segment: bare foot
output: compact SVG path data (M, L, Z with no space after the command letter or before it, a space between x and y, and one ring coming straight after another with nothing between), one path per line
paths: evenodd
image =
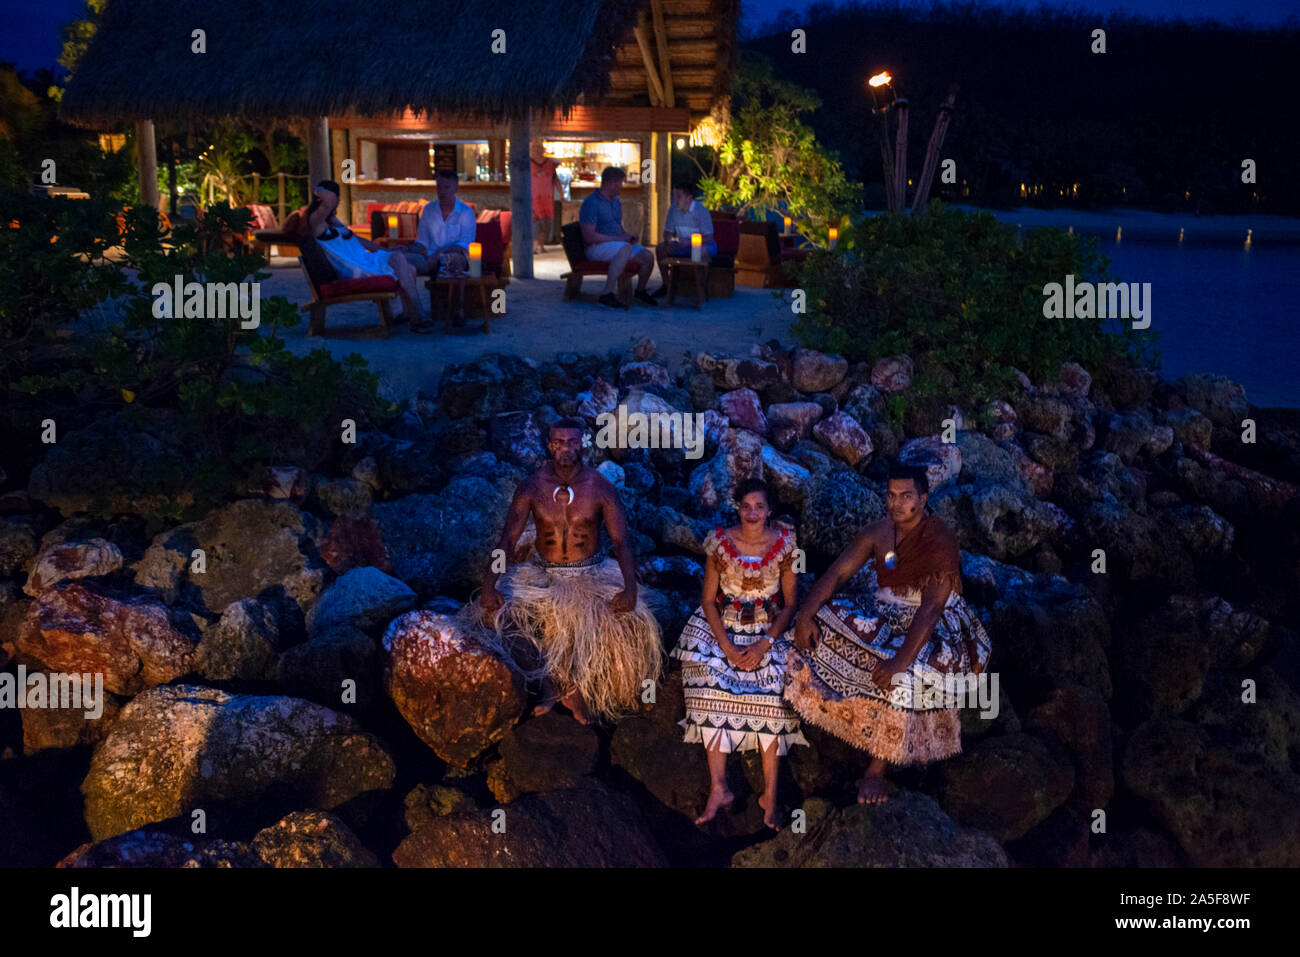
M888 800L885 790L885 784L883 775L867 773L862 779L858 794L858 804L872 804L883 803Z
M720 808L729 806L734 800L734 795L726 790L711 789L704 812L695 819L695 824L700 825L713 820Z
M780 831L780 826L775 799L769 800L766 795L758 797L758 804L764 811L764 824L768 827L776 831Z
M591 723L590 717L580 693L575 690L561 697L559 701L571 711L574 719L584 726Z
M539 702L532 711L532 717L538 717L550 712L558 702L558 699L552 698Z

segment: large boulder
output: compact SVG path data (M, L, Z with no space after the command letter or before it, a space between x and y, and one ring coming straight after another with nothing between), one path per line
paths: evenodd
M794 351L791 380L795 388L804 393L815 393L828 392L843 380L848 370L848 361L839 355L829 355L812 349L800 348Z
M23 754L29 756L46 749L57 749L96 744L108 734L127 699L104 690L100 699L93 678L88 682L82 675L45 675L41 680L48 694L46 707L25 707L21 712ZM19 693L31 689L34 675L30 672L26 676L27 689L15 686ZM68 688L66 702L61 689ZM72 707L62 707L66 703Z
M479 585L498 540L515 486L507 480L489 481L483 478L461 476L454 479L438 494L408 496L392 502L375 504L372 513L392 557L394 575L423 595L460 592L467 593Z
M438 402L444 414L454 419L464 418L485 419L503 411L534 408L540 404L540 377L534 362L513 355L487 354L469 363L448 366L438 385Z
M706 509L725 507L731 502L736 485L747 478L761 478L763 473L763 439L747 429L728 429L720 441L716 455L707 462L694 468L689 479L690 491L700 506Z
M165 683L193 671L200 633L192 617L173 613L149 595L129 592L84 580L67 582L45 589L29 607L16 641L16 650L41 662L51 671L71 673L103 673L105 687L116 694L133 695L149 687Z
M767 416L772 444L783 451L788 449L798 441L808 438L815 423L823 417L823 408L815 402L793 402L772 403L767 410Z
M268 866L280 868L373 868L379 866L379 860L336 815L321 810L305 810L292 813L256 834L252 841L252 848Z
M856 473L843 467L836 467L810 477L804 497L800 528L801 545L806 548L814 548L826 555L837 556L863 527L885 515L885 506L882 497Z
M416 604L416 595L405 583L373 567L359 567L349 570L326 589L306 617L307 628L312 635L341 626L351 626L367 632L382 628L398 615L411 609Z
M989 834L957 825L928 795L906 790L877 805L853 805L838 809L821 798L810 798L803 803L805 833L799 833L789 826L773 838L738 852L732 858L732 867L1006 867L1006 854Z
M762 436L766 436L769 426L758 395L752 389L742 388L723 393L718 399L718 405L721 411L727 418L732 427L748 430Z
M1136 722L1157 716L1174 716L1182 713L1200 696L1211 658L1209 643L1201 631L1194 603L1175 597L1169 598L1163 606L1133 625L1117 630L1115 646L1116 669L1120 704L1126 717Z
M386 573L392 571L392 558L378 524L369 514L354 514L342 515L332 521L320 549L321 557L334 573L340 575L355 567L372 566Z
M36 596L40 591L61 580L103 576L111 574L122 567L123 561L121 552L116 545L101 538L92 538L87 540L54 544L44 547L37 556L23 589L27 595Z
M1084 810L1106 807L1114 793L1115 779L1112 752L1110 712L1106 702L1096 690L1080 686L1068 686L1053 691L1043 703L1029 712L1026 719L1026 729L1041 737L1053 739L1070 754L1074 762L1076 803Z
M377 643L370 635L353 626L341 625L314 633L310 639L287 649L279 657L275 677L283 693L307 699L347 713L372 712L385 697Z
M762 449L762 459L765 479L774 489L778 499L782 502L793 505L801 504L810 476L810 471L793 458L765 444ZM774 507L778 503L771 503Z
M324 530L318 519L289 502L248 499L213 511L200 521L179 526L156 537L134 569L137 583L158 590L165 600L172 603L186 586L193 586L208 610L218 615L232 602L261 595L265 590L280 587L306 611L322 589L328 570L318 556ZM203 569L200 573L193 551L202 548Z
M249 598L230 603L217 623L206 629L197 649L196 668L204 677L217 680L241 679L254 680L274 680L277 669L277 654L301 636L298 629L286 627L284 603Z
M523 675L482 630L472 630L451 617L427 611L413 611L393 620L383 637L386 688L399 712L425 744L448 763L462 767L505 735L523 714L526 698Z
M30 569L40 548L41 540L39 519L33 516L19 515L0 520L0 576L10 576Z
M953 529L963 547L983 552L999 560L1018 557L1031 551L1041 543L1054 537L1062 526L1061 516L1048 504L1038 501L1022 483L1014 485L950 485L931 497L930 504L935 513L945 519Z
M631 799L587 778L578 787L521 797L507 807L488 810L467 810L428 819L397 846L392 858L398 867L612 867L637 868L666 866L666 859Z
M1065 802L1074 786L1074 769L1067 755L1033 736L1021 733L982 740L968 751L940 765L942 806L960 823L981 829L1003 842L1023 836Z
M879 359L871 369L871 384L882 393L895 393L903 391L910 387L913 368L912 360L906 354Z
M76 869L91 868L166 868L258 868L269 866L247 843L222 839L192 840L180 838L154 829L145 828L134 830L98 841L82 844L59 861L55 867Z
M489 432L490 450L500 459L528 470L537 468L546 459L546 425L539 414L531 411L512 411L497 414L491 420Z
M813 437L849 466L854 467L873 452L873 446L870 437L854 418L842 411L836 411L815 424L812 430Z
M512 793L524 793L554 791L577 786L581 780L594 772L599 755L600 743L596 732L589 726L580 725L569 717L553 711L519 724L502 739L499 746L503 766L502 771ZM496 793L499 800L503 795Z
M962 455L959 445L945 442L937 435L914 439L906 443L899 452L899 460L905 464L926 469L931 494L956 478L962 467Z
M1243 387L1225 376L1205 373L1196 373L1180 378L1175 385L1187 405L1208 417L1214 423L1229 429L1241 430L1242 420L1248 416L1250 407Z
M335 808L363 792L390 787L395 775L394 760L385 749L350 718L313 703L294 698L233 695L214 689L187 684L155 688L138 696L125 707L112 730L96 750L82 787L87 825L96 841L200 809L210 812L214 806L255 807L263 801L287 801L322 809Z
M716 388L726 390L748 388L758 392L782 380L780 368L773 362L751 357L730 357L699 353L695 363L701 371L710 375Z

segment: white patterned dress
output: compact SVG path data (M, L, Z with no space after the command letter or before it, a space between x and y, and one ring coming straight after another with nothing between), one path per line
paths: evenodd
M703 742L707 749L725 752L770 748L775 742L779 754L785 755L793 744L808 745L800 730L798 715L781 697L790 642L784 635L774 640L755 670L737 670L727 659L713 635L702 608L696 608L671 655L682 662L686 718L679 723L685 728L684 742ZM784 528L765 556L741 555L721 527L709 535L704 544L707 558L719 571L719 590L715 599L730 641L740 650L764 638L768 627L784 606L781 585L782 574L793 562L796 548L794 533Z

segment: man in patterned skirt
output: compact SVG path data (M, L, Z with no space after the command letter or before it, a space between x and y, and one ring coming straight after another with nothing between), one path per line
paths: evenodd
M877 803L886 799L883 776L887 764L922 764L960 753L959 705L962 692L969 693L988 662L990 643L987 633L961 597L960 557L956 539L940 518L925 513L929 487L925 469L898 466L891 470L887 494L887 517L865 527L813 587L799 610L795 633L796 650L789 653L786 697L803 719L868 752L873 757L859 787L859 803ZM870 561L879 583L873 594L841 595L836 592Z

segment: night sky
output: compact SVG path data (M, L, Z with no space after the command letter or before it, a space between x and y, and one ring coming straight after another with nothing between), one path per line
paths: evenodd
M61 47L60 27L77 16L83 8L82 0L0 0L0 61L12 61L20 71L54 66ZM1088 0L1080 3L1042 5L1096 10L1101 13L1119 11L1154 17L1179 16L1189 19L1207 17L1227 22L1239 18L1253 25L1274 25L1291 18L1300 26L1300 0ZM745 24L751 27L759 26L787 8L802 10L811 5L809 0L741 0ZM899 0L905 6L910 0ZM1025 4L1033 9L1039 5ZM920 4L928 7L928 0Z

